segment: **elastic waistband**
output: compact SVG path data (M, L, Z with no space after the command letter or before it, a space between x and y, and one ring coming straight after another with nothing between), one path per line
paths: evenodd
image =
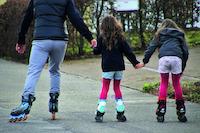
M33 41L34 40L58 40L69 41L68 37L34 37Z

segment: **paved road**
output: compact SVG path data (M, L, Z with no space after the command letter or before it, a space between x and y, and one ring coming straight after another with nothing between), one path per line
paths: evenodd
M36 95L37 99L34 103L31 111L30 118L25 122L13 124L14 123L8 123L8 119L11 109L20 103L20 97L26 73L27 67L26 65L0 59L0 133L48 133L115 133L168 133L172 132L191 133L199 133L200 129L200 105L194 103L186 102L188 122L186 123L181 123L177 121L175 110L175 105L174 101L170 99L168 102L166 118L166 123L157 123L155 116L156 101L158 97L142 93L131 88L137 88L133 85L140 81L148 81L152 80L151 76L159 79L158 74L144 69L136 71L128 64L126 70L122 88L127 111L126 109L126 114L128 121L124 123L117 122L115 118L115 109L113 95L113 91L110 89L106 113L104 117L104 123L96 123L94 120L94 113L96 108L96 104L101 85L100 78L99 59L95 59L82 61L76 61L64 63L62 67L62 81L61 89L62 87L61 95L59 99L59 113L57 114L58 120L54 121L50 121L50 115L48 112L48 98L49 78L48 71L45 69L42 74L39 82L37 86L37 91ZM146 76L148 76L143 79L142 76Z

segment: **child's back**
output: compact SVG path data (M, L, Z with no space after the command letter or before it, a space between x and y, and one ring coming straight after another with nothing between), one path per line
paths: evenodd
M175 22L170 19L165 19L162 23L161 27L157 30L155 36L147 50L145 51L145 55L143 60L144 64L148 63L151 56L158 47L159 51L159 57L158 70L160 74L160 85L159 89L158 106L156 113L158 122L164 122L164 117L166 110L167 91L169 82L169 74L171 74L172 80L172 84L175 91L175 95L177 107L176 108L179 121L184 122L188 121L185 115L186 112L184 102L180 80L182 74L185 68L188 57L188 50L185 39L185 35L183 31L177 26Z

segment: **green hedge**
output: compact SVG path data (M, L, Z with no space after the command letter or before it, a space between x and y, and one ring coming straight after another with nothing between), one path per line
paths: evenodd
M199 30L189 31L184 32L186 33L186 39L188 43L189 46L191 47L196 46L200 46L200 28ZM127 40L130 40L131 43L131 45L133 48L136 47L138 47L136 48L140 47L140 42L139 35L136 33L126 33ZM146 45L148 45L153 37L154 33L150 32L145 32L144 35ZM130 39L129 38L130 35Z
M197 46L198 45L199 47L200 43L200 30L198 31L188 31L186 32L187 40L189 44L189 46Z
M4 4L0 6L0 38L1 36L0 43L0 57L6 58L7 59L18 60L27 62L27 61L29 54L30 49L30 45L27 45L27 49L25 53L26 54L21 55L17 54L16 50L15 52L15 47L17 40L18 33L20 22L22 18L23 14L22 14L25 10L25 8L27 5L29 1L25 0L6 0L8 1ZM27 36L26 40L27 44L30 44L32 39L32 31L33 27L32 25L29 31L30 32Z

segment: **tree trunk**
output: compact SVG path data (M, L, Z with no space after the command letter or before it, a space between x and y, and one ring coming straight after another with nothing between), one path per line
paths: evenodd
M99 26L100 21L100 17L101 17L104 5L104 0L101 0L101 5L98 0L97 2L96 13L96 20L97 18L96 22L97 21L96 25L97 37L98 39L100 32L100 24ZM99 4L100 4L100 5L99 6Z
M160 9L158 1L159 2L158 0L155 1L156 10L156 14L155 27L154 31L156 31L158 28L159 19L160 15Z
M79 48L79 54L78 52L79 56L85 55L84 54L84 49L83 51L84 45L84 41L83 36L80 36L80 41L79 39L80 43Z
M143 31L142 18L142 0L139 0L139 32L141 47L141 49L145 49L146 47L144 38Z

